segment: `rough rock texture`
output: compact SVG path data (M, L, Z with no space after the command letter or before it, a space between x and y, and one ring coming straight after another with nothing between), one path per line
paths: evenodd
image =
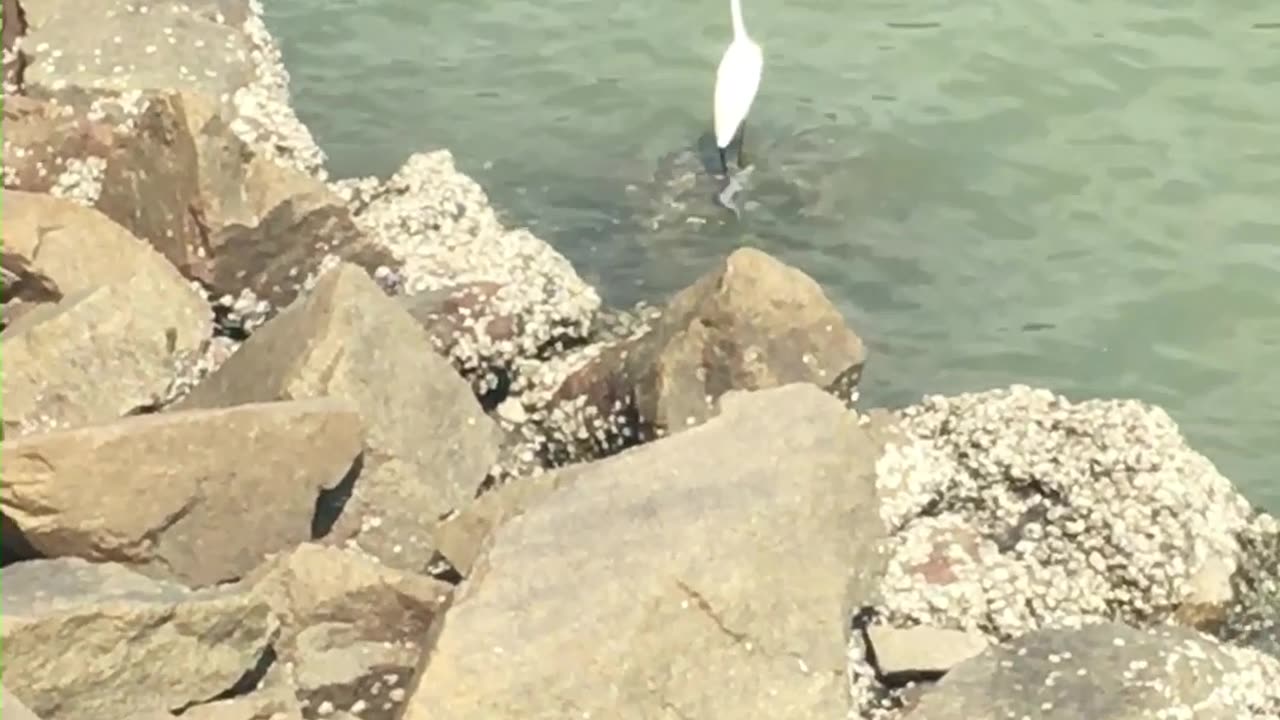
M904 720L999 720L1028 717L1044 720L1129 720L1142 717L1191 718L1198 720L1256 720L1278 717L1280 702L1259 708L1251 700L1280 686L1280 664L1260 662L1259 655L1219 644L1190 629L1168 627L1143 631L1117 623L1094 623L1078 629L1052 628L1037 630L957 665L933 690L925 693L916 707L904 715Z
M2 685L0 685L0 712L3 712L4 720L41 720L22 700L9 691Z
M229 307L245 292L249 301L283 307L308 286L325 262L347 259L372 269L397 263L391 253L369 242L355 225L347 205L320 180L297 168L281 165L234 134L224 111L211 99L193 92L128 92L100 95L72 106L20 99L16 107L6 107L5 184L7 188L62 195L80 204L93 206L160 250L185 275L205 283Z
M594 289L585 284L563 256L526 230L504 228L479 184L456 170L449 151L413 154L391 178L381 184L371 178L340 181L335 188L353 204L356 223L402 262L400 284L405 294L454 290L468 286L485 288L482 299L468 306L474 311L458 315L454 336L433 335L438 346L473 383L481 396L499 385L502 373L510 374L517 358L538 357L555 344L584 339L600 300Z
M1266 611L1248 610L1271 594L1239 595L1232 587L1264 587L1267 577L1248 568L1266 555L1242 548L1240 538L1257 520L1250 506L1208 460L1189 448L1167 413L1134 400L1071 402L1048 391L1016 387L950 397L933 396L902 411L894 436L877 468L882 517L894 540L877 613L882 621L904 628L919 624L981 632L994 641L1007 640L1044 627L1117 620L1139 629L1173 621L1208 628L1225 637L1248 619L1264 633ZM850 655L855 712L891 705L856 633ZM1255 706L1272 700L1258 697Z
M366 720L391 718L403 700L403 691L391 693L411 676L430 626L445 611L452 596L452 586L427 577L382 566L350 551L309 543L269 561L245 581L255 595L265 598L282 618L282 633L276 645L281 661L291 668L291 677L309 718L316 717L325 703L334 708L350 709Z
M97 209L155 247L184 273L198 275L204 247L192 211L196 204L196 163L183 105L174 94L133 92L79 99L76 105L25 102L13 111L7 111L5 142L5 188L54 194Z
M173 268L159 258L139 252L131 276L67 296L61 302L27 313L0 333L0 350L5 360L0 369L4 390L3 425L6 437L54 427L73 427L112 420L153 402L168 386L175 363L185 354L195 352L211 332L211 315L204 301Z
M4 602L0 610L0 639L4 648L4 682L7 689L23 698L28 706L45 720L97 720L140 716L158 710L176 710L230 690L266 650L278 627L266 603L241 592L211 591L191 592L175 584L152 580L115 564L92 564L83 560L66 558L21 563L4 568Z
M1216 631L1223 638L1264 652L1280 661L1280 520L1261 512L1240 537L1243 552L1236 571L1231 580L1232 602Z
M901 540L885 584L893 589L885 601L895 614L919 620L951 618L1002 637L1032 629L1048 618L1073 616L1142 621L1164 617L1184 602L1193 573L1210 560L1225 563L1232 572L1240 549L1235 536L1247 526L1252 512L1248 503L1206 458L1188 448L1173 421L1162 411L1132 400L1072 403L1049 392L1018 387L947 398L933 397L907 410L901 428L909 437L908 443L892 446L879 465L884 521ZM935 540L977 530L967 545L972 549L941 560L930 554ZM1003 581L988 588L965 580L970 569Z
M408 637L422 637L440 612L447 608L453 586L428 577L383 566L352 551L305 542L286 554L281 554L262 564L245 582L255 594L268 600L282 620L283 627L279 642L281 648L287 648L296 635L298 629L322 622L338 623L352 626L367 641L390 641Z
M102 213L65 199L42 193L11 190L4 191L3 243L5 256L14 256L35 278L30 281L34 288L47 288L52 297L33 297L46 302L93 289L101 285L125 281L144 267L172 278L176 276L167 262L151 247ZM13 291L14 296L21 297L20 287Z
M366 455L351 497L328 538L332 542L351 540L389 565L422 571L431 558L430 530L438 518L471 497L497 457L498 432L463 381L445 359L434 352L424 330L359 268L345 263L322 277L312 292L262 327L220 368L177 405L183 408L227 406L246 402L328 396L346 399L358 409L367 425Z
M404 720L463 718L544 718L573 716L646 717L835 717L845 709L843 628L852 604L866 601L875 583L881 526L876 515L873 466L879 449L838 402L810 385L793 385L773 390L724 396L722 415L706 425L598 463L570 468L532 482L555 482L560 472L573 478L530 509L502 525L452 607L406 707Z
M262 21L262 7L258 0L132 3L127 0L103 0L87 6L77 0L45 0L28 10L29 30L22 46L30 57L25 77L30 95L72 101L87 92L112 91L187 90L216 99L233 120L232 128L238 136L276 161L322 177L324 156L288 104L288 75L281 62L280 53Z
M5 481L0 488L0 509L30 547L47 557L74 556L100 562L118 562L152 575L171 577L195 587L241 578L267 555L311 539L318 496L342 482L363 448L360 416L346 405L333 399L238 406L234 408L167 413L132 418L107 424L4 441Z
M300 632L295 642L294 674L299 696L305 704L304 715L310 720L324 717L326 708L346 710L365 720L397 720L404 700L403 686L407 683L420 656L420 648L416 642L371 641L362 638L357 630L349 625L333 623L319 623Z
M812 278L756 249L739 249L689 287L674 296L651 328L638 324L629 339L587 348L578 353L568 374L553 372L532 379L533 390L521 394L519 416L533 419L525 433L545 437L543 451L557 463L600 457L638 440L659 436L701 423L714 412L714 402L726 391L763 389L793 382L808 382L827 387L843 376L845 396L853 393L865 356L864 345ZM540 408L552 406L550 414Z

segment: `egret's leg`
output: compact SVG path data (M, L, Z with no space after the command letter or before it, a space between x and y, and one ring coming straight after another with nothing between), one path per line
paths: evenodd
M745 118L739 127L739 134L737 154L737 163L740 170L746 167L744 160L745 132L746 122Z
M725 150L725 148L718 148L719 157L721 166L722 174L727 177L729 173L728 172Z

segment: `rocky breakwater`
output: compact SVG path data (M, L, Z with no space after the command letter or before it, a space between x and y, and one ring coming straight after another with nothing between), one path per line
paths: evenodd
M891 410L858 409L864 346L812 279L759 251L738 250L660 308L607 309L562 256L525 230L508 228L445 151L413 155L392 178L329 180L318 148L287 105L287 81L256 1L45 3L5 3L2 395L0 702L6 717L237 720L613 717L994 718L1280 718L1280 526L1247 503L1159 410L1134 401L1072 401L1019 385Z

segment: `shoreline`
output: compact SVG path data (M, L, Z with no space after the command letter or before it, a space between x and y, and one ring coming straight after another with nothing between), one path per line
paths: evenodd
M1250 504L1159 408L1134 400L1069 401L1050 391L1017 385L876 410L857 403L866 347L813 279L761 251L738 249L660 307L609 308L562 254L524 228L505 227L479 183L457 170L449 150L412 154L390 178L329 178L323 152L289 105L288 75L257 0L110 1L85 12L66 0L27 7L5 1L3 415L4 692L45 720L115 717L434 719L544 716L567 708L596 715L710 717L765 714L913 720L986 717L996 709L1034 717L1130 718L1133 711L1280 718L1280 522Z

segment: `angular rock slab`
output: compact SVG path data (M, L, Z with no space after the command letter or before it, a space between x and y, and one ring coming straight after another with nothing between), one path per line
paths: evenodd
M233 687L258 661L277 631L278 623L267 604L242 592L215 590L193 592L173 583L152 580L116 564L94 564L76 558L22 562L4 568L4 602L0 612L0 640L4 648L4 681L7 688L20 696L35 713L49 720L94 720L139 717L155 711L170 711L207 700Z
M755 393L730 393L722 399L722 414L707 424L597 463L576 466L526 482L562 483L541 501L499 527L448 614L407 704L403 720L451 720L455 718L651 717L843 717L848 705L844 655L850 609L873 594L882 566L877 546L884 533L875 509L874 464L880 450L838 401L813 386L797 384Z
M145 267L158 274L169 274L169 264L157 251L101 212L66 199L43 193L6 189L4 193L3 243L5 253L19 256L25 265L56 293L57 299L104 285L125 281Z
M195 352L212 331L212 316L204 299L162 258L142 253L129 278L64 297L61 302L26 313L0 334L0 352L5 360L0 366L0 382L4 386L3 425L6 438L46 429L75 427L110 421L157 400L172 379L175 365L182 356Z
M341 483L363 448L360 415L340 401L321 399L141 416L103 425L25 437L2 443L5 475L0 491L0 507L30 547L46 556L76 556L91 560L121 562L151 575L170 576L195 587L240 578L257 566L265 556L310 539L319 493Z
M1035 631L960 663L905 716L903 720L1000 720L1030 716L1039 720L1134 720L1147 717L1193 717L1197 720L1238 720L1245 717L1271 717L1280 710L1280 665L1257 653L1232 649L1190 629L1170 626L1144 631L1118 623L1097 623L1078 629L1048 629Z
M360 546L390 566L422 571L431 559L430 532L441 515L469 500L498 455L499 429L483 412L467 384L433 348L424 330L359 267L345 263L326 273L306 296L255 332L234 355L178 405L186 408L223 406L255 401L331 396L345 399L358 408L368 428L364 468L354 486L354 493L327 539L336 543L355 538Z

